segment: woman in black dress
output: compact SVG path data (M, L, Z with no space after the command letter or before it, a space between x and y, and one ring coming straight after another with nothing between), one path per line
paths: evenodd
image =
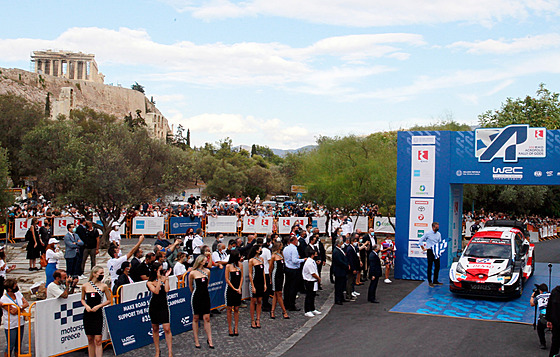
M28 243L27 248L27 253L26 257L29 261L29 271L39 270L41 269L36 267L36 259L40 258L41 252L44 248L43 242L41 241L38 228L38 218L31 218L31 225L27 232L26 231L25 239Z
M193 325L192 323L195 346L195 348L201 348L198 337L199 323L200 318L202 318L204 323L204 327L207 337L207 344L212 350L214 347L212 340L210 317L210 308L211 304L208 289L208 284L210 277L210 270L205 267L208 262L206 255L199 255L194 263L193 268L189 275L189 287L192 294L191 299L191 303L193 314Z
M153 337L155 348L155 356L160 357L159 334L159 328L161 324L165 334L166 343L168 348L168 356L172 357L172 336L170 328L169 309L167 301L167 293L170 289L168 278L171 272L171 269L164 271L161 263L155 262L153 265L148 278L147 287L152 294L149 306L149 314L152 326Z
M239 264L240 254L238 250L232 250L228 262L225 269L225 280L226 282L225 299L227 310L227 316L229 335L232 336L238 336L239 308L241 304L242 295L243 273L243 268L242 264ZM231 324L232 320L232 312L234 316L235 326L233 332Z
M266 285L264 267L263 259L259 256L262 252L262 248L259 244L252 247L252 248L248 256L249 260L248 267L249 271L250 293L251 300L250 304L251 324L251 328L261 328L260 319L262 307L262 299L265 294L266 289ZM255 317L255 309L256 311L256 320Z
M278 302L283 312L283 318L288 320L289 316L285 307L282 294L284 282L284 260L282 252L283 246L281 242L274 242L272 250L272 255L270 261L270 268L269 268L271 279L273 295L272 305L270 315L273 320L275 317L275 311L276 305Z
M103 319L103 307L111 304L111 293L109 287L102 282L104 277L104 269L96 265L90 272L89 281L81 286L81 302L85 309L83 316L84 331L88 340L88 357L102 357L103 352L102 343ZM103 301L103 295L105 295L105 301Z

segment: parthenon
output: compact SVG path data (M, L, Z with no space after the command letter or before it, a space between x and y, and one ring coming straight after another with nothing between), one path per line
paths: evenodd
M90 81L99 83L103 83L104 79L104 75L98 71L97 63L95 62L93 54L87 54L80 52L57 51L48 50L46 51L34 51L31 58L35 65L35 73L36 73L71 79Z

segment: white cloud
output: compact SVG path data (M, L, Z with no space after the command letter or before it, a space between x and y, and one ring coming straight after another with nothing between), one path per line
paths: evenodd
M491 39L480 41L471 42L461 41L456 42L448 46L450 48L466 49L468 53L479 54L514 54L552 48L560 47L560 34L556 33L552 33L546 34L530 36L508 40L503 39L497 40Z
M33 50L44 49L86 50L94 54L103 71L103 65L119 65L147 67L149 74L142 77L157 81L174 82L178 81L209 86L271 86L288 89L294 88L323 93L328 89L334 94L348 89L347 85L355 80L394 70L386 65L376 65L375 61L380 58L402 60L409 58L405 48L425 45L421 35L401 33L350 35L326 38L305 47L298 48L279 43L266 43L244 42L231 44L215 43L199 45L185 40L174 44L164 44L153 41L145 30L122 28L118 30L91 27L69 29L53 40L31 39L0 39L0 60L26 60Z
M296 0L273 1L267 0L249 0L240 2L231 0L204 0L200 1L186 0L163 0L178 11L191 13L194 17L206 20L262 16L275 16L303 20L308 22L360 27L429 24L456 22L478 23L489 26L506 18L523 19L534 13L558 15L560 4L555 0L495 0L491 1L483 0L464 0L460 1L438 0L394 0L390 1L382 0L308 0L304 1Z
M191 135L197 134L199 138L205 138L194 145L202 145L206 142L214 142L229 136L233 140L234 145L254 143L276 148L291 148L303 146L314 142L314 139L307 128L300 125L294 125L286 123L277 118L269 119L257 118L253 116L247 116L239 114L219 113L205 113L186 118L178 111L170 110L170 115L168 116L169 124L180 125L191 130Z

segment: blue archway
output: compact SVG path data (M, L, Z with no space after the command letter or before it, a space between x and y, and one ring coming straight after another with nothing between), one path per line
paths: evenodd
M449 267L453 258L453 254L461 245L463 184L552 185L560 185L560 131L543 128L532 128L527 125L511 125L504 128L483 128L467 132L437 131L407 131L398 133L397 189L396 204L396 256L395 277L402 279L422 280L426 278L426 259L417 243L422 234L431 228L431 221L440 222L440 230L444 238L450 238L447 249L441 259L442 268Z

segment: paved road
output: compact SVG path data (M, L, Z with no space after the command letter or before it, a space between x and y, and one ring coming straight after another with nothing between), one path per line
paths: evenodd
M518 324L470 320L418 315L392 313L387 312L410 292L418 286L420 282L401 280L394 280L392 284L381 284L378 290L378 297L380 304L368 304L364 295L368 293L365 285L361 287L362 296L355 303L348 303L342 306L335 305L330 313L284 355L289 357L302 356L306 357L342 355L351 356L538 356L548 356L548 351L540 350L536 333L531 326ZM537 261L542 262L560 263L560 239L537 244ZM550 344L550 334L547 338Z

